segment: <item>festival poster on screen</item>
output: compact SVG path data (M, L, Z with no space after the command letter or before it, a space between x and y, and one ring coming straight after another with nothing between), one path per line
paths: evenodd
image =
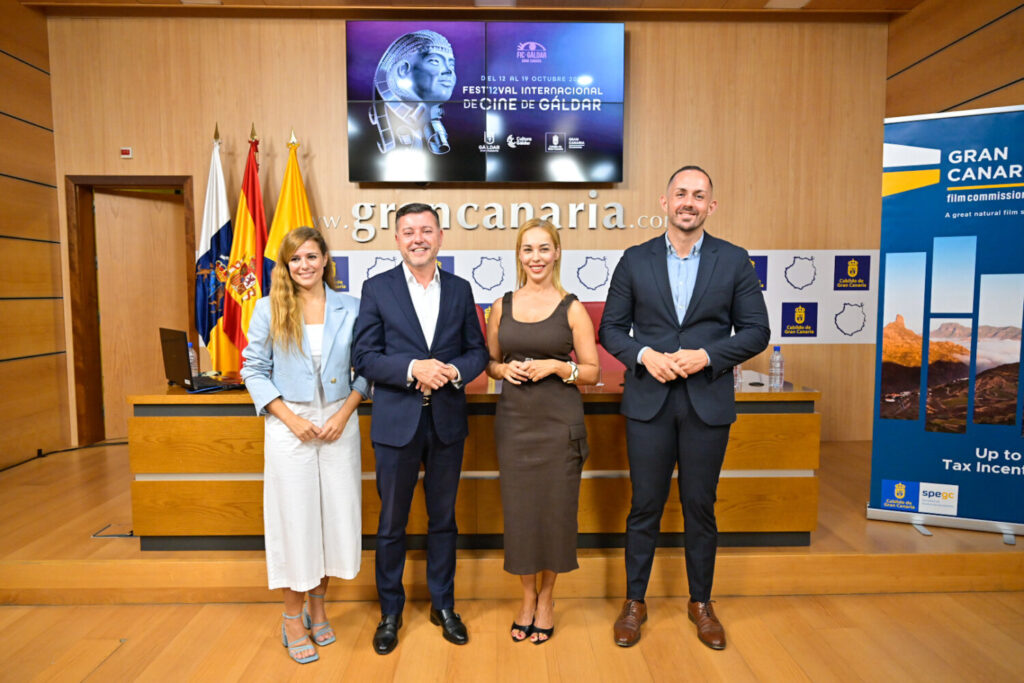
M453 22L347 22L347 84L350 181L621 182L624 97L624 24L591 23Z
M887 120L885 132L880 291L872 468L869 517L894 519L881 513L902 512L928 516L928 523L1023 532L1024 516L1024 446L1022 414L1021 331L1024 326L1024 106Z

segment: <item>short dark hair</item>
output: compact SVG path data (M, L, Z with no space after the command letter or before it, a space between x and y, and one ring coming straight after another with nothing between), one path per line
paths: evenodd
M395 227L397 227L398 220L402 217L409 214L417 214L427 212L431 213L440 228L440 222L439 215L435 208L429 204L418 202L405 204L396 211L395 216Z
M675 171L668 180L666 187L670 186L675 177L680 173L686 171L697 171L705 175L708 180L710 188L713 190L713 183L708 172L699 166L695 165L685 165Z

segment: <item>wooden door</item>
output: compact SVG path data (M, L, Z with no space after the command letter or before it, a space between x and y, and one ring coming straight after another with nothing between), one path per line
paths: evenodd
M187 247L183 238L185 215L181 194L152 192L105 190L96 187L94 198L97 282L105 433L107 440L126 437L129 412L126 396L131 394L161 392L166 385L158 327L165 327L188 331L191 316L187 287L180 277Z

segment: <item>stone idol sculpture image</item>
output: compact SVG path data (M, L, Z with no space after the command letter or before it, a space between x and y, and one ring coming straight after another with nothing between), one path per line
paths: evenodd
M376 127L379 137L377 147L385 155L397 146L420 149L426 146L434 155L442 155L450 150L447 131L441 121L443 114L442 103L449 100L456 83L454 52L448 40L439 33L429 30L419 30L401 36L392 42L381 57L374 76L374 102L369 111L370 122Z

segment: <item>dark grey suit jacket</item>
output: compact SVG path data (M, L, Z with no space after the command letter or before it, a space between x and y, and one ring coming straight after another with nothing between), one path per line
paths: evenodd
M637 361L637 355L644 346L666 353L682 348L707 350L711 363L705 370L678 382L684 382L697 415L708 425L730 424L735 421L735 399L730 369L758 354L767 346L770 336L768 315L755 271L744 249L705 233L694 290L683 323L678 323L668 277L667 254L664 234L625 251L614 272L599 330L600 343L627 367L621 411L629 418L645 421L653 418L663 406L670 386L659 382Z

